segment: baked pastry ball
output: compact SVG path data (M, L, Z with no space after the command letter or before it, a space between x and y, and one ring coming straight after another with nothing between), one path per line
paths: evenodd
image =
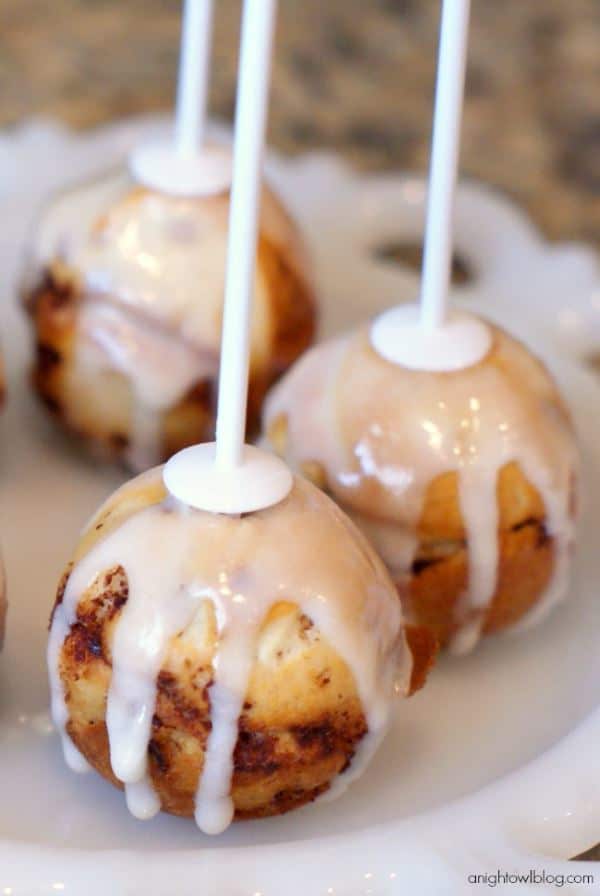
M365 766L386 729L396 692L408 693L421 684L431 657L431 643L417 633L405 631L395 589L375 551L332 501L307 481L297 477L289 496L272 508L236 517L202 512L180 504L165 493L160 468L138 477L115 493L88 524L59 588L51 626L48 655L55 724L62 733L66 759L76 769L88 763L116 786L125 787L128 806L137 817L149 817L159 810L195 818L204 832L219 833L231 820L276 815L301 806L332 788L343 789Z
M137 186L122 172L60 195L46 208L36 231L22 291L33 327L36 350L32 377L35 391L63 425L110 458L121 458L134 470L146 469L190 443L213 439L214 431L230 193L198 198L180 198ZM248 413L249 432L257 428L263 397L268 387L312 341L315 323L315 305L304 252L297 228L270 189L264 187L255 280Z
M369 326L347 336L316 347L304 356L273 390L265 405L264 428L270 447L330 494L370 539L387 565L396 584L408 619L427 628L439 642L459 653L472 649L480 636L524 625L542 617L566 592L574 531L578 453L570 418L551 375L523 344L494 326L490 351L482 361L468 369L441 373L406 369L382 358L371 345Z

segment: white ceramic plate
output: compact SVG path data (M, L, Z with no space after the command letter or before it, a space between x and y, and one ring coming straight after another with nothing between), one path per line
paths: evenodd
M586 352L600 344L600 277L594 255L579 247L548 247L513 207L477 186L462 186L457 205L458 244L476 272L475 282L457 293L457 299L482 308L547 354L571 404L584 447L586 501L572 598L541 627L520 638L497 638L466 659L442 659L424 692L405 704L373 767L338 803L313 805L283 818L238 824L216 840L204 837L187 821L166 816L141 824L128 815L122 796L96 776L76 777L65 768L45 711L48 703L44 656L47 620L58 575L88 514L123 479L119 471L94 467L57 434L26 389L27 337L25 324L14 305L14 279L20 246L33 209L47 189L115 162L141 133L162 127L155 122L136 122L78 138L47 124L37 124L0 139L0 243L3 336L8 365L9 401L2 420L3 467L0 478L3 540L11 602L6 646L0 664L0 895L139 896L376 896L473 892L468 875L533 869L550 874L591 874L595 866L561 861L600 840L600 712L597 707L600 678L600 553L596 547L600 518L600 387L569 354ZM417 238L422 225L424 189L421 179L394 175L359 179L331 157L317 156L292 161L270 160L270 176L298 217L313 250L324 308L323 333L332 334L403 297L416 295L417 276L397 266L374 260L372 249L383 241ZM549 882L535 886L535 893L557 892Z

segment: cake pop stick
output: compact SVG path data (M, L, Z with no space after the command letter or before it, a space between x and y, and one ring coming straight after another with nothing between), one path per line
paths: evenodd
M183 15L174 138L178 155L185 158L196 155L202 144L204 136L208 90L213 12L213 0L186 0Z
M374 348L388 360L413 369L449 371L471 366L483 358L490 347L490 329L479 320L463 314L449 313L447 308L453 235L453 210L460 141L460 128L463 100L470 0L444 0L442 11L427 213L424 249L424 265L420 309L415 305L400 306L382 314L373 324L371 338Z
M453 212L460 144L460 130L463 102L470 0L447 0L443 3L436 88L424 248L421 310L423 326L430 328L442 326L446 321L453 237Z
M264 135L268 95L271 47L276 0L246 0L243 15L235 133L232 198L230 216L217 425L217 441L187 448L170 459L164 470L164 481L170 492L184 502L199 509L234 514L260 509L279 502L289 493L293 479L286 466L272 455L244 444L247 397L251 319Z
M275 7L275 0L248 0L244 11L236 117L236 136L227 266L220 374L220 385L217 424L217 464L223 469L239 465L243 450L246 414L252 295L253 291L265 124L267 109L271 46Z
M170 140L149 143L135 149L130 158L130 167L134 177L147 186L174 195L197 196L218 193L228 188L231 182L231 154L225 149L206 145L204 138L209 77L213 8L213 0L185 0L182 29L176 110L173 136Z

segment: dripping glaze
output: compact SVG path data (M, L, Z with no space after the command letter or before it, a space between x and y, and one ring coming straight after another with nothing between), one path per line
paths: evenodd
M383 565L360 535L329 499L304 480L296 479L291 495L275 507L239 518L193 510L168 497L137 510L113 528L76 561L52 620L48 652L53 718L62 739L68 764L81 770L86 764L65 731L69 715L59 667L62 646L75 620L79 599L98 576L119 565L125 570L129 595L117 620L112 647L112 674L108 692L106 716L112 770L125 786L127 805L136 817L149 818L161 809L148 775L147 754L157 690L157 678L172 639L190 627L209 602L214 608L218 636L212 662L212 683L209 689L211 725L196 795L195 819L205 833L219 833L231 823L234 810L230 794L234 751L248 680L257 656L259 628L270 608L282 599L296 604L351 669L368 728L349 769L332 784L335 796L362 772L388 725L391 705L398 688L407 693L413 663L404 638L400 605ZM148 482L161 479L159 469L144 475ZM286 532L285 549L281 549L281 533Z
M372 347L366 329L318 346L307 353L271 392L265 405L264 432L276 432L279 421L286 421L285 444L276 447L294 469L307 469L316 463L324 470L328 491L375 545L397 583L408 580L418 546L417 530L429 484L439 475L454 471L458 476L459 503L469 551L468 587L457 611L458 632L449 648L460 654L473 648L480 636L485 614L496 590L498 562L498 509L496 491L499 470L514 461L544 501L546 529L554 544L553 576L543 596L516 629L540 620L565 593L575 528L571 500L578 471L578 454L568 415L546 370L521 344L494 326L491 354L475 366L454 373L433 373L404 369L380 357ZM460 620L469 617L470 624L460 625Z

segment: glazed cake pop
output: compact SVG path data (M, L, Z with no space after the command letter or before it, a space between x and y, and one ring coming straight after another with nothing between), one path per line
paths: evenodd
M392 572L409 619L429 628L442 644L463 652L474 645L479 636L539 618L564 595L573 537L578 456L569 414L548 371L522 344L494 326L490 349L479 363L456 371L436 372L404 368L382 357L373 347L368 326L347 336L317 347L306 354L267 398L264 427L271 445L285 460L329 493L370 539Z
M214 437L215 411L230 193L197 197L175 196L140 186L125 171L71 191L53 200L42 216L33 245L24 295L37 346L32 381L39 396L62 424L108 456L122 458L136 471L153 465L188 444ZM273 193L264 188L256 273L248 415L249 431L256 429L265 390L313 340L315 307L303 249L297 229Z
M290 495L275 506L240 517L209 513L184 506L166 492L159 469L142 475L118 491L96 515L84 533L59 590L50 635L49 664L53 697L53 715L62 732L67 762L78 770L88 763L114 784L125 787L129 809L140 818L162 810L195 817L200 827L208 833L221 831L232 818L248 818L284 813L331 789L339 792L363 770L386 729L396 691L407 694L423 678L429 647L414 658L406 642L397 595L384 567L372 548L329 498L305 480L295 477Z

